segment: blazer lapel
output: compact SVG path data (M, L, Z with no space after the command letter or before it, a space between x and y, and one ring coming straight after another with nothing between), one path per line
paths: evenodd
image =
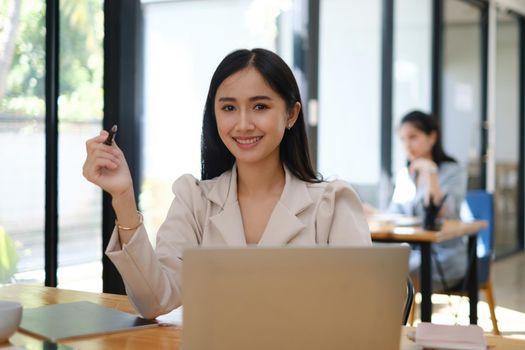
M313 202L307 188L306 183L293 176L288 169L284 165L285 173L285 186L280 199L274 209L259 243L259 245L281 245L286 244L302 231L306 226L302 221L297 218L298 214L314 203Z
M238 204L237 193L237 175L236 166L234 165L231 171L221 175L214 186L207 195L208 199L221 207L219 213L210 217L210 224L214 226L215 230L220 233L227 245L232 246L245 246L246 242L240 209Z

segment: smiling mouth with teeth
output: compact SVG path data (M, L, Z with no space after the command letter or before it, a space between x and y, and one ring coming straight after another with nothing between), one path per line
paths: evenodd
M255 143L261 139L263 137L255 137L251 138L246 138L244 139L234 138L235 141L240 144L246 145Z

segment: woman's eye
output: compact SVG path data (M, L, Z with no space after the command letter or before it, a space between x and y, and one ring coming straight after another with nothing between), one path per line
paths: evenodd
M263 110L268 108L269 107L263 104L256 104L254 108L256 110Z
M224 111L233 111L235 109L234 106L230 105L226 105L221 108Z

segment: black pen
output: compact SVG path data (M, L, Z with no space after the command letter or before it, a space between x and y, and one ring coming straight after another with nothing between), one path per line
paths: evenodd
M114 136L117 131L118 128L116 124L110 129L108 136L104 142L104 144L111 146L112 145Z

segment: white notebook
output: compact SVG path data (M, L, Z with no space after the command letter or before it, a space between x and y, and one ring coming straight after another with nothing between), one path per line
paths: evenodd
M460 326L462 325L441 325L429 323L420 323L416 329L416 343L424 348L430 348L439 350L443 349L464 350L486 350L487 347L482 328L476 325Z

